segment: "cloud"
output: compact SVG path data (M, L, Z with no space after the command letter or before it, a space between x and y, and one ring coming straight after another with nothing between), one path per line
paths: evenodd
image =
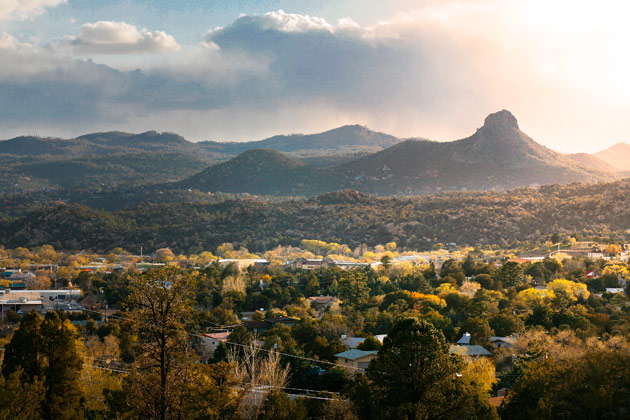
M79 36L66 36L62 42L63 46L71 46L76 54L82 55L99 54L144 54L167 53L179 51L181 47L174 37L162 31L150 32L146 30L139 30L134 26L124 22L100 21L82 25Z
M65 4L67 0L2 0L0 3L0 20L25 20L45 13L45 8L55 7L61 4Z
M506 0L455 0L425 3L429 5L365 27L348 18L333 23L321 18L279 11L239 17L229 25L208 31L200 45L180 47L170 35L142 30L126 23L100 22L84 25L78 35L63 40L76 54L93 54L101 64L67 55L68 50L37 47L6 35L0 36L0 48L3 60L0 72L0 124L4 137L33 129L41 134L74 135L87 131L109 129L177 131L194 139L251 139L281 132L323 130L344 123L360 123L401 136L422 136L446 141L470 135L488 113L505 108L514 112L524 130L543 143L562 150L593 150L593 139L617 142L627 135L627 116L630 112L630 61L624 51L628 33L623 16L605 5L597 10L563 7L540 0L525 2ZM137 57L142 52L176 51L171 54Z

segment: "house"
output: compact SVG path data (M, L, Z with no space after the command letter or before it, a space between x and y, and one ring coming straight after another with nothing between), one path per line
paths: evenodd
M66 312L82 312L84 309L84 307L75 301L56 301L53 303L53 307L55 311L60 311L62 310Z
M490 340L494 346L498 348L501 347L508 348L508 349L512 347L516 341L517 337L518 336L509 336L505 337L497 336L491 336Z
M467 332L463 334L463 335L457 342L458 345L470 345L471 336L470 333Z
M486 356L491 356L491 353L483 347L479 345L451 345L449 350L451 354L457 354L461 356L477 357Z
M30 300L24 297L14 298L2 297L0 300L0 314L3 319L7 311L13 310L21 314L26 313L32 311L41 312L43 308L43 304L41 300Z
M277 325L285 325L289 327L291 327L296 324L301 320L298 318L283 316L278 316L280 317L275 317L267 318L265 321L270 323L273 328Z
M349 337L344 334L341 337L341 339L342 343L350 349L356 349L360 343L361 344L367 338L363 337ZM384 340L387 336L386 334L382 334L374 336L382 344Z
M226 266L231 264L235 265L233 266L240 271L245 271L248 267L252 266L257 269L268 266L270 264L269 261L265 259L252 258L250 259L219 259L218 263L222 266Z
M36 279L36 275L34 273L30 272L24 272L20 271L15 271L8 275L8 279L13 281L14 283L19 282L32 281ZM5 272L5 276L6 274L8 272Z
M585 277L588 279L597 279L598 277L597 272L596 274L595 270L589 270L585 272Z
M376 356L378 352L376 351L367 351L352 349L347 351L335 354L337 358L337 363L343 367L349 375L354 375L358 372L364 371L368 367L370 363Z
M591 259L601 259L599 258L608 259L604 257L604 251L600 248L593 248L587 253L587 257Z
M266 321L244 320L241 325L248 329L251 332L255 334L261 334L273 327L270 323Z
M315 311L321 311L331 307L335 303L340 301L337 297L329 296L314 296L308 298L311 306Z
M470 343L471 337L470 333L467 332L458 340L456 345L450 345L450 353L455 354L464 355L472 357L486 356L490 356L492 354L487 350L479 345L471 345Z
M295 264L295 268L305 270L312 270L322 268L323 260L324 259L310 259L300 258L295 261L294 266Z
M607 293L617 294L618 293L625 293L625 289L623 288L606 288L605 291Z
M203 343L210 352L214 353L220 342L224 343L228 341L231 332L220 332L218 333L207 333L203 334L204 338Z
M327 257L322 263L322 267L325 268L333 267L337 267L343 270L346 270L358 268L366 268L370 267L370 263L364 263L348 261L334 260Z
M262 321L248 320L244 320L241 325L248 329L250 331L256 334L261 334L270 329L278 325L285 325L291 327L299 322L301 319L297 318L283 316L275 317L268 318Z

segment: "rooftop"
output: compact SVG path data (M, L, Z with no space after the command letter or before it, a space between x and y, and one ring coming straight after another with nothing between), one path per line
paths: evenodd
M461 355L472 356L489 356L492 354L487 350L479 345L450 345L450 353Z
M335 357L339 357L344 358L350 360L355 360L370 355L375 355L379 352L374 350L372 351L366 351L354 349L352 349L347 351L335 354Z

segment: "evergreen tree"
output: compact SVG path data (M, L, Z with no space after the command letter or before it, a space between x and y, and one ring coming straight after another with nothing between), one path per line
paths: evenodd
M32 381L37 377L42 378L42 362L40 354L42 344L41 325L43 318L37 313L33 311L26 314L22 319L10 342L6 345L2 371L3 374L7 379L11 373L21 370L24 379L28 381Z
M37 420L41 419L40 410L40 406L44 396L44 390L42 381L38 379L28 382L22 380L25 376L23 371L19 368L11 373L6 379L0 375L0 420Z
M156 420L175 419L185 409L183 399L187 379L191 372L192 358L189 349L186 327L191 319L192 278L187 274L183 274L172 268L151 271L134 277L130 284L130 293L127 302L131 310L132 326L137 338L135 349L135 362L128 383L132 407L136 416Z
M41 325L42 345L42 356L46 359L45 374L45 398L43 402L43 418L47 420L68 420L81 418L80 403L81 393L79 385L79 374L83 363L80 354L80 341L78 341L76 329L69 320L61 320L57 312L48 312Z
M371 386L377 418L387 419L429 420L434 419L453 418L472 419L482 415L488 418L495 418L496 414L487 402L487 398L458 378L457 374L463 370L464 366L461 358L449 354L449 347L444 338L443 334L427 321L413 318L399 320L390 332L377 356L368 367L367 376L372 382Z

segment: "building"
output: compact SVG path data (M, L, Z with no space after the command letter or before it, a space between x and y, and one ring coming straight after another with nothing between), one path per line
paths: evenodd
M451 354L457 354L461 356L477 357L486 356L491 356L491 353L483 347L479 345L451 345L449 350Z
M213 353L221 342L227 342L231 333L232 332L220 332L218 333L207 333L203 334L204 338L203 343L209 351Z
M13 298L25 297L25 298L33 300L42 300L44 303L59 300L79 300L82 295L82 291L79 289L61 289L59 290L0 290L0 298L4 295Z
M510 349L515 343L517 339L517 336L509 336L505 337L497 336L491 336L490 340L494 346L498 348L502 347Z
M245 271L248 267L252 266L257 269L265 267L270 264L268 260L264 259L219 259L218 263L222 266L226 266L231 264L235 265L233 266L240 271Z
M345 334L340 337L342 338L341 339L342 343L350 349L354 349L358 347L358 345L362 343L367 338L363 337L351 337L345 335ZM384 340L387 336L386 334L385 334L381 334L379 335L374 336L382 345Z
M479 345L470 345L471 335L467 332L458 340L456 345L450 345L450 353L464 356L476 357L485 356L489 356L492 354L483 347Z
M457 345L470 345L471 336L470 333L466 332L467 333L464 333L462 337L457 341Z
M324 259L310 259L300 258L296 260L294 264L295 268L305 270L312 270L322 268L323 260Z
M337 297L329 296L314 296L308 298L311 306L315 311L321 311L331 307L335 303L340 301Z
M37 299L27 299L26 297L10 298L3 296L0 299L0 313L3 319L8 311L13 310L19 314L23 314L31 311L42 312L43 304L41 300Z
M349 375L354 375L358 372L364 371L368 367L370 363L376 356L378 352L376 351L367 351L352 349L347 351L335 354L337 358L337 363L343 367Z

